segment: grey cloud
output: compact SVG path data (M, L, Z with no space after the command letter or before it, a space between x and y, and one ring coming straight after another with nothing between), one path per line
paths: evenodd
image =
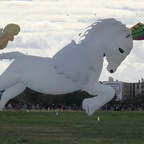
M31 48L38 49L38 48L42 49L47 47L47 48L49 47L49 43L48 39L47 39L43 37L43 38L39 36L34 36L36 37L32 36L34 37L24 37L20 36L16 38L15 39L13 42L9 42L9 44L7 48L7 49L12 48L17 48L15 47L22 48Z

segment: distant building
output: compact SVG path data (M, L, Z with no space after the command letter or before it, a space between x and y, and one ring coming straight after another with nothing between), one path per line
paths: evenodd
M122 90L123 92L122 86L122 82L120 81L113 81L113 78L111 77L109 77L109 81L104 81L102 82L103 84L111 86L113 89L114 87L114 89L116 93L117 98L118 100L122 100Z
M144 95L144 81L143 77L140 82L140 79L138 82L134 83L128 83L116 80L115 82L112 77L111 78L110 76L108 81L103 81L102 83L106 85L109 85L114 88L118 100L130 99L134 97L135 97L140 94L140 95Z

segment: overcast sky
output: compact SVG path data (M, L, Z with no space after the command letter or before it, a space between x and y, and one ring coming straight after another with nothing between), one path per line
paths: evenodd
M52 57L55 53L72 40L78 42L79 38L79 33L83 33L86 29L85 28L94 22L98 19L110 18L114 18L118 20L130 27L139 22L144 22L144 0L0 0L0 27L4 28L7 24L12 23L20 24L21 30L18 36L16 36L14 41L9 43L6 49L0 51L0 52L4 52L19 51L23 53L27 53L30 55L34 55L46 57ZM110 76L117 80L125 82L136 82L142 78L144 78L144 41L134 42L134 48L130 54L121 65L114 74L110 74L106 69L107 62L105 61L102 73L99 80L103 81L108 80L109 75ZM0 74L6 69L10 62L5 60L0 62Z

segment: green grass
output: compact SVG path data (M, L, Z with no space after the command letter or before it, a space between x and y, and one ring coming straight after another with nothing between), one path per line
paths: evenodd
M28 113L23 111L19 111L11 112L5 111L0 113L0 144L144 144L144 112L97 112L89 118L84 112L60 112L58 117L55 112L30 112ZM98 115L100 117L100 121L97 120Z

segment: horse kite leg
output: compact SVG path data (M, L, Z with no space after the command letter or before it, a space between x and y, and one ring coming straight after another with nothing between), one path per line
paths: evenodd
M115 93L115 92L113 88L107 85L103 85L99 83L98 83L94 86L96 86L94 89L94 87L90 90L86 91L90 94L93 95L98 95L92 98L90 98L84 99L84 100L82 104L83 109L86 110L87 115L89 115L89 116L93 114L95 111L108 102L114 97Z
M17 84L5 90L2 94L1 100L0 103L0 111L2 111L4 109L5 105L8 101L21 93L25 90L26 86L21 83L17 83Z

